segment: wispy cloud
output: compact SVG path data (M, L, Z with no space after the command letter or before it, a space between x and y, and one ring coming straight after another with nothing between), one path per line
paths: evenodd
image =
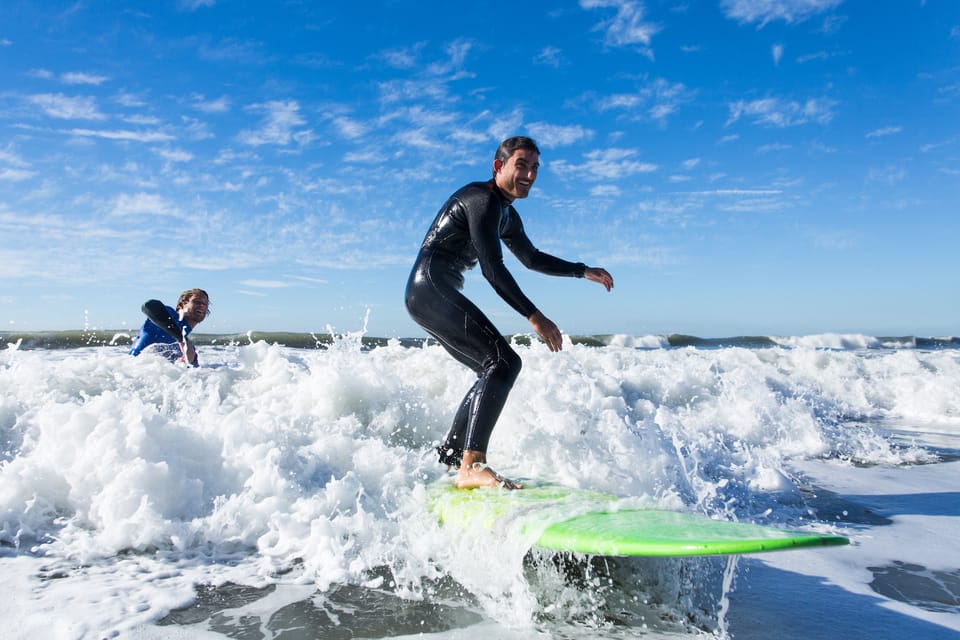
M192 153L179 149L162 149L157 151L158 155L168 161L181 163L190 161L195 157Z
M553 148L571 145L592 138L595 132L579 125L563 126L537 122L527 125L527 129L532 137L536 139L539 145L545 148Z
M195 11L201 8L212 7L216 4L216 0L178 0L178 7L183 10L190 11Z
M600 198L606 197L611 198L619 197L621 193L621 189L614 185L597 185L590 188L590 193L591 197Z
M781 44L776 44L771 47L772 58L775 65L779 65L783 55L784 51L784 46Z
M299 115L300 108L298 103L292 100L284 101L279 100L253 105L247 108L248 111L264 113L260 128L253 130L247 130L241 131L238 137L241 142L252 146L269 145L285 146L294 141L302 141L310 136L310 131L297 129L307 122Z
M110 211L111 215L122 217L128 216L143 215L180 218L185 216L177 207L177 206L158 194L137 193L135 194L121 194L115 198Z
M626 112L637 118L662 121L677 111L680 106L692 100L696 93L679 82L671 82L661 78L657 78L641 87L634 93L616 93L598 100L597 107L599 111L618 110Z
M27 102L43 110L48 116L59 119L96 120L103 120L107 117L98 109L95 98L87 96L67 96L61 93L54 94L38 94L27 96Z
M893 165L889 165L884 167L875 167L868 170L867 175L867 181L882 183L892 186L901 182L906 178L906 172L902 167L898 167Z
M833 109L837 103L829 98L810 98L803 102L773 98L765 98L751 101L742 100L728 104L730 115L726 125L734 123L742 117L751 118L755 123L768 126L783 127L796 126L810 123L827 124L833 119Z
M562 61L562 52L558 47L548 46L542 49L534 58L534 63L552 67L555 68L560 68Z
M904 129L900 126L889 126L881 128L869 132L866 134L866 138L872 138L883 137L900 133Z
M287 288L292 286L289 282L274 280L249 279L241 281L241 284L245 286L257 289L270 289Z
M143 142L148 143L157 142L166 142L174 139L172 135L157 131L102 130L75 128L64 132L75 136L99 138L113 140Z
M99 86L110 79L106 76L77 72L69 72L61 75L61 79L65 84L76 85L90 85Z
M344 116L339 116L332 119L332 123L336 131L343 137L349 139L355 139L360 138L368 132L369 126L364 122Z
M690 195L705 196L718 196L722 197L731 196L769 196L783 194L782 190L776 189L716 189L712 190L700 191L682 192Z
M814 16L831 10L841 4L844 0L721 0L721 7L727 17L745 24L757 23L760 28L771 22L781 20L789 24L801 22Z
M29 179L37 175L37 172L25 169L13 168L0 168L0 181L7 182L21 182Z
M389 66L398 69L413 69L418 63L420 58L420 54L426 45L424 42L419 42L406 47L394 49L390 49L381 52L376 56L382 60Z
M597 150L585 154L585 161L580 164L571 164L563 159L551 164L551 168L557 173L563 175L573 175L589 180L615 180L638 174L654 172L659 168L656 164L639 161L634 158L638 151L631 149L609 148L611 149Z
M607 9L612 8L616 10L614 17L603 21L596 25L595 30L605 31L605 44L618 47L625 46L638 46L642 52L648 55L653 55L650 46L653 36L662 29L654 23L644 21L644 7L642 2L631 0L580 0L580 6L584 9Z
M230 111L230 99L224 96L214 99L208 99L204 96L199 94L192 95L192 104L194 108L204 113L211 114L221 114Z
M0 162L20 167L26 167L30 164L24 160L18 155L11 151L7 151L0 149Z
M463 68L464 64L468 55L475 45L473 41L465 38L461 38L450 43L445 47L446 59L427 65L426 69L429 74L440 76L451 76L454 78L460 78L467 77L472 74L464 73Z

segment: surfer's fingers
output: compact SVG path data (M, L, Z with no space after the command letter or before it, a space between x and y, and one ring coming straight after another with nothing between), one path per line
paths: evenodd
M499 476L501 482L501 486L506 489L514 490L523 488L522 483L516 482L506 478Z

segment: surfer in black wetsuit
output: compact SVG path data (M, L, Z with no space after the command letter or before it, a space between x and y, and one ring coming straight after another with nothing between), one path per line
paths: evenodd
M538 251L525 234L521 220L511 202L528 196L539 170L539 149L531 138L513 137L501 143L495 155L491 181L470 183L452 195L437 214L423 242L407 284L405 301L410 315L456 359L476 372L479 378L461 402L444 443L437 448L441 463L457 467L457 487L498 486L514 489L523 486L502 477L486 465L486 451L492 431L521 367L521 360L483 312L460 292L464 284L463 272L479 263L484 277L509 305L525 317L552 352L562 348L561 331L525 296L503 262L501 240L527 268L551 275L585 278L601 284L609 291L613 286L612 276L604 269L571 262Z

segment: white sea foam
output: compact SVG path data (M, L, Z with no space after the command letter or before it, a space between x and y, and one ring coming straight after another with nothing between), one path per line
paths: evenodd
M274 598L304 598L299 588L326 593L346 585L389 591L401 598L455 601L499 623L503 633L545 633L550 624L613 635L608 619L591 617L621 597L633 620L615 632L627 638L641 616L662 633L678 630L736 627L737 606L727 611L722 562L696 561L680 571L670 562L611 565L603 588L573 589L549 558L532 562L523 542L484 535L454 536L429 514L427 488L445 476L431 452L473 376L438 347L407 348L394 343L364 352L357 334L318 350L290 349L265 343L201 348L204 367L189 370L156 356L127 357L120 347L0 352L0 558L7 584L17 585L0 615L22 621L20 637L97 638L117 634L173 634L150 623L193 600L195 584L281 585ZM826 569L849 594L870 593L868 567L914 561L929 570L957 571L959 553L922 533L931 522L901 518L895 537L873 544L894 529L864 530L839 515L817 523L808 503L811 482L867 494L873 466L897 474L955 451L960 425L960 350L892 350L867 342L850 351L851 337L784 340L787 348L672 349L644 340L617 339L601 348L570 344L557 354L538 344L516 346L525 366L491 441L490 462L507 475L553 481L721 517L838 531L854 537L854 548L786 555L838 559ZM949 463L932 464L910 492L936 494ZM958 617L913 608L916 619L959 630ZM928 542L925 552L904 552L902 535ZM865 550L868 564L842 568L856 550ZM955 508L937 528L940 532L960 522ZM934 447L923 436L932 431L941 438Z

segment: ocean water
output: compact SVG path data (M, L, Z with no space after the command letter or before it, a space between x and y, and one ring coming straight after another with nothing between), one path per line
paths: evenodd
M150 354L127 357L128 334L64 333L0 335L0 571L5 589L0 608L4 638L286 638L689 638L960 638L960 342L955 338L877 338L853 335L703 339L687 336L602 336L568 340L560 354L522 336L514 341L525 365L490 443L489 461L510 477L556 482L720 518L842 534L852 545L735 557L672 559L616 559L530 551L526 542L487 530L464 532L441 527L429 510L430 487L450 479L431 453L473 376L434 344L343 335L252 334L201 339L201 368L186 368Z

